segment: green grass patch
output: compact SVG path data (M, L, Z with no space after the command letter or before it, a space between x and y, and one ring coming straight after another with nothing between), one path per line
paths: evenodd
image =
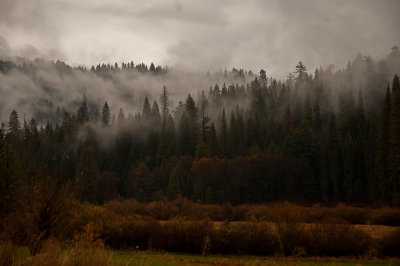
M128 265L151 266L184 266L188 265L219 266L229 266L227 265L242 266L269 265L294 265L315 266L324 265L359 266L363 265L368 266L395 265L400 265L400 261L389 260L387 261L377 259L373 260L349 258L290 258L268 257L244 256L230 256L208 255L204 256L188 254L147 251L113 251L113 260L116 265Z
M24 260L30 257L30 253L28 248L23 246L17 246L13 248L13 256L18 260Z

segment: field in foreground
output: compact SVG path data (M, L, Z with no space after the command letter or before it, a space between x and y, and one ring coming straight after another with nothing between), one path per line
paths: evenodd
M28 212L14 212L4 218L0 228L0 265L64 265L183 265L187 264L208 265L236 265L280 264L294 263L304 265L342 262L360 264L359 261L374 263L380 262L385 264L395 258L400 258L400 229L398 225L400 210L386 207L378 209L340 205L332 208L319 206L306 207L287 203L272 205L231 206L201 205L184 200L169 202L156 202L144 204L133 201L110 202L102 206L98 206L72 201L72 206L65 212L49 212L45 201ZM27 250L28 256L22 258L13 252L21 246ZM136 251L121 254L120 250ZM203 216L204 212L211 215L207 217ZM249 262L246 258L253 258ZM330 258L339 258L332 261Z
M0 243L0 266L63 266L87 266L91 265L108 266L127 266L131 265L148 266L174 266L195 265L230 266L283 265L353 265L357 266L362 265L400 265L400 258L386 257L381 257L371 254L364 256L350 256L334 257L328 256L324 257L316 256L308 257L300 256L284 256L278 253L267 256L260 256L240 254L212 254L202 255L189 253L148 250L124 250L110 249L104 246L103 241L93 241L90 232L76 238L74 242L66 243L61 243L55 240L50 240L44 243L41 250L36 255L31 255L28 247L14 246L10 244ZM382 230L382 227L370 228L367 226L361 226L360 230L366 230L378 237L376 233ZM391 228L385 228L387 231Z
M383 260L379 259L373 259L369 260L365 259L343 258L299 258L285 258L267 257L245 256L220 256L216 255L212 256L209 255L205 256L177 253L167 253L143 251L113 251L113 260L116 265L120 265L167 266L201 265L207 266L210 265L219 265L224 266L233 265L237 266L274 265L344 265L348 266L353 265L400 265L400 260L392 259Z
M14 259L9 261L1 260L0 265L5 266L24 266L49 265L56 266L61 265L65 266L74 265L87 266L91 265L110 266L182 266L191 265L214 266L247 266L270 265L302 265L307 266L320 265L361 266L400 265L400 259L390 258L383 259L373 258L363 258L343 257L339 258L329 257L311 257L307 258L289 257L234 255L207 255L205 256L183 253L162 252L150 251L106 250L96 247L73 249L61 249L57 244L52 243L50 249L43 253L30 257L29 252L26 248L20 247L14 249Z

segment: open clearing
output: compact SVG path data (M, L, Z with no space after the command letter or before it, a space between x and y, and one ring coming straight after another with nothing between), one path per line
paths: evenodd
M113 261L118 265L129 265L152 266L173 266L196 265L213 266L217 265L224 266L232 265L237 266L275 265L341 265L345 266L378 265L400 265L400 260L386 260L373 259L369 260L365 259L347 258L281 258L267 257L245 256L227 256L209 255L205 256L177 253L171 253L147 251L113 251Z
M334 258L322 258L318 257L314 258L297 258L291 257L287 258L275 257L262 257L243 255L245 256L225 255L208 255L204 256L191 254L148 251L113 251L113 261L118 265L130 265L153 266L173 266L196 265L212 266L217 265L226 266L230 265L239 266L274 265L308 265L312 266L323 265L341 265L345 266L378 265L400 265L400 259L395 259L384 260L380 259ZM375 239L380 238L385 234L394 230L397 227L377 225L352 225L354 227L367 232ZM220 226L221 222L216 222L215 225Z

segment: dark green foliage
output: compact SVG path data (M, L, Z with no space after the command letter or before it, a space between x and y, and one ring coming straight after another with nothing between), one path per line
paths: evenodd
M154 100L151 110L151 120L149 120L155 124L153 125L158 125L160 123L161 119L161 117L158 102Z
M84 98L75 113L68 113L58 105L38 114L25 114L36 119L20 121L16 110L11 113L7 128L2 126L2 157L6 152L14 163L19 161L18 169L21 176L29 177L44 172L65 181L74 182L78 197L82 200L99 203L118 197L132 197L144 202L166 197L172 201L179 195L201 202L233 204L279 200L328 203L342 201L360 204L400 204L400 99L399 78L396 74L384 97L384 87L388 78L385 68L365 57L359 56L345 70L334 72L332 67L316 70L314 79L301 60L295 67L296 76L290 74L287 80L281 81L268 77L263 69L259 76L240 70L220 71L220 84L210 87L208 95L200 90L197 95L188 94L186 99L171 99L167 87L163 86L159 100L150 104L147 94L143 99L130 98L132 104L140 102L144 105L137 109L125 107L126 114L118 105L119 112L112 115L106 99L99 115L100 106ZM158 75L167 70L151 64L149 68L144 64L135 65L131 62L119 65L100 65L91 71L106 78L112 79L111 71L133 71ZM239 84L229 83L228 78L234 74L242 79Z
M150 103L149 103L147 95L146 95L144 100L143 107L142 116L143 114L143 119L147 120L150 119L151 114L151 110Z
M388 158L389 160L388 164L389 172L390 195L392 195L392 203L396 205L400 205L400 141L400 90L395 88L399 86L399 79L397 75L393 82L392 89L391 104L389 116L389 154Z
M18 138L18 137L20 133L21 126L20 125L18 113L16 110L13 110L10 115L9 121L8 124L8 134L13 138Z
M342 178L340 171L340 162L341 164L340 156L340 152L338 134L335 115L332 112L329 117L328 123L326 127L322 136L321 145L320 159L321 163L320 182L321 197L323 201L335 200L339 200L341 191L340 186Z
M107 102L105 102L102 110L102 116L101 118L103 125L107 126L108 124L109 126L110 120L110 116L111 116L109 107Z
M393 79L392 86L392 92L395 93L399 91L400 89L400 79L398 75L396 74Z
M185 170L181 161L175 166L175 167L172 171L169 180L166 193L169 200L173 200L174 199L179 195L186 197L190 197L192 193L193 190L192 185L192 178L189 172L185 171Z
M169 102L167 88L168 87L164 86L163 87L162 93L160 98L161 106L161 115L163 123L165 123L169 113Z
M377 185L376 192L376 197L387 202L388 198L390 197L387 189L389 189L388 183L389 169L388 165L389 163L388 157L389 145L389 124L391 103L391 94L389 84L388 84L386 93L382 112L380 121L379 130L376 160L376 181Z
M148 167L145 163L141 163L138 167L132 167L129 172L126 183L126 189L128 197L134 197L143 201L146 199L149 194L152 187L151 179L151 175L150 171Z
M121 125L122 124L124 123L125 119L125 115L122 108L120 108L118 113L117 122L117 123Z
M207 204L211 204L215 203L214 194L212 191L213 190L209 187L208 187L205 193L205 198L204 202Z
M220 122L220 127L219 134L218 138L220 146L219 149L219 153L220 157L227 157L229 154L229 147L228 130L227 121L226 117L225 110L223 109Z
M0 215L7 214L12 208L16 199L17 199L21 183L21 173L20 164L17 155L16 151L9 145L4 143L4 135L0 129L0 196Z
M298 83L299 82L305 81L304 80L307 76L307 70L306 66L301 62L303 61L299 61L297 65L296 64L296 69L295 73L297 73L298 74L297 79Z
M78 196L81 200L86 201L93 203L99 203L99 181L100 175L97 163L97 160L95 156L95 152L93 147L87 147L81 151L77 165L77 168L75 176L75 182L78 192Z
M89 121L89 113L86 100L85 102L84 100L79 108L77 112L77 120L81 123L83 123Z

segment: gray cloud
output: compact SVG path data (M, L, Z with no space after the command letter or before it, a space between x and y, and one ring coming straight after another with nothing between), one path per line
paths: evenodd
M391 46L400 43L400 17L397 13L400 9L400 0L361 0L347 1L343 0L331 1L308 0L232 1L164 1L160 0L142 1L119 0L115 1L41 0L34 1L24 0L0 0L0 34L6 41L0 39L0 55L21 55L29 57L41 56L54 59L59 58L73 64L84 64L88 65L103 61L153 61L163 65L167 64L178 68L200 70L238 67L255 70L265 68L269 74L281 77L293 69L297 61L302 60L311 68L333 64L341 67L359 51L378 58L387 54Z

